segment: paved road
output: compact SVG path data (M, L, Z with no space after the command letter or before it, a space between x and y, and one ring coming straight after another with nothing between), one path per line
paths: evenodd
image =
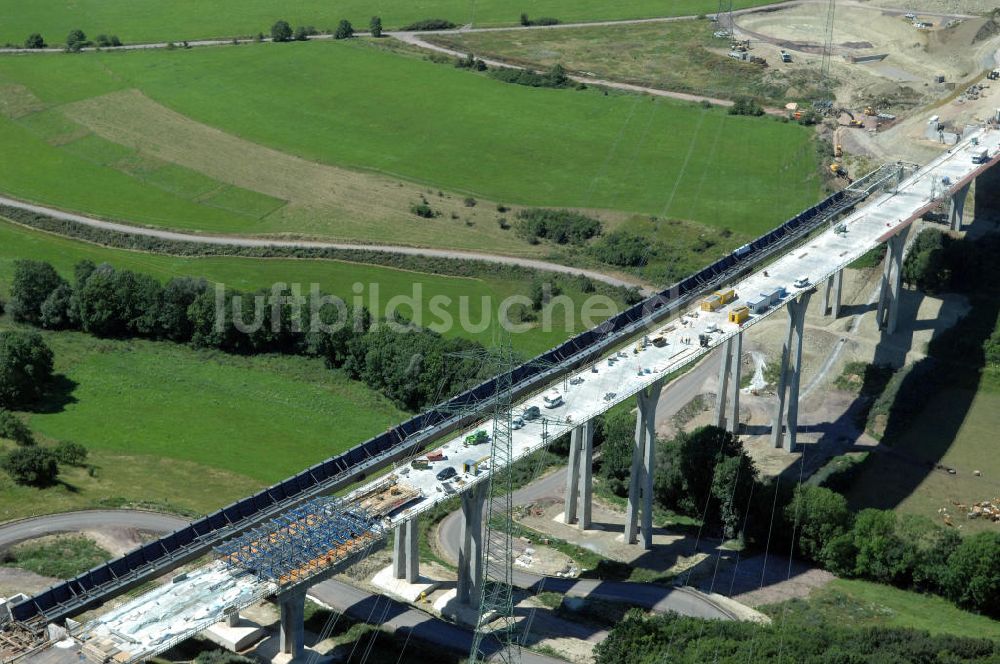
M472 632L380 595L375 595L335 580L318 583L308 593L321 603L345 613L358 620L381 625L392 632L404 635L411 633L413 638L464 653L470 650L472 643ZM188 521L178 516L139 510L88 510L29 518L0 525L0 551L27 539L55 534L112 528L132 528L157 533L167 533L187 525ZM527 664L554 664L561 661L525 650L521 660Z
M685 615L705 618L734 619L734 615L714 602L701 592L687 588L669 588L660 586L625 582L603 581L591 579L563 579L539 576L515 569L512 576L516 586L536 592L549 591L571 596L606 600L634 605L660 612L672 611ZM717 363L707 358L663 390L657 410L657 422L667 420L700 392L705 381L717 367ZM513 499L515 505L524 505L546 498L562 498L565 492L566 468L562 467L515 491ZM451 564L457 563L461 534L461 510L457 510L444 518L437 529L438 547Z
M583 276L615 286L634 287L640 285L638 281L609 275L593 270L570 267L541 260L485 253L391 245L342 243L300 240L277 240L231 236L195 234L143 227L108 221L0 196L0 204L50 216L59 219L98 229L113 231L131 235L215 246L305 248L369 251L405 255L475 261L518 266L542 271Z
M19 520L0 525L0 550L6 549L13 545L25 540L53 534L91 530L99 530L111 527L118 528L129 528L156 533L167 533L186 526L189 522L181 517L148 511L132 510L87 510L42 516Z
M382 625L382 628L404 638L411 637L432 645L464 653L468 653L472 645L472 633L468 630L432 616L424 612L384 596L372 594L348 584L333 580L314 585L309 591L309 596L320 603L360 621ZM525 650L520 660L526 664L557 664L560 660Z

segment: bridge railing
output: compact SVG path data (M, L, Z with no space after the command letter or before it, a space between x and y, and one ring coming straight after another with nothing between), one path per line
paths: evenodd
M496 391L497 381L493 377L343 453L319 463L283 481L221 509L174 532L50 588L11 608L13 620L40 624L72 616L134 586L177 567L208 551L212 546L310 498L341 488L394 461L416 453L442 436L480 417L475 406L485 407ZM833 217L854 207L865 195L855 191L845 190L835 193L734 252L596 326L577 335L513 370L512 382L516 397L538 389L543 385L594 360L626 338L667 318L699 295L729 282L803 237ZM457 416L464 408L470 413Z

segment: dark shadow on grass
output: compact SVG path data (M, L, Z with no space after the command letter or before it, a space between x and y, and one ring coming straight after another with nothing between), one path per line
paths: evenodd
M31 410L36 413L51 414L63 412L68 405L79 402L73 394L79 384L64 374L56 374L52 378L42 398Z

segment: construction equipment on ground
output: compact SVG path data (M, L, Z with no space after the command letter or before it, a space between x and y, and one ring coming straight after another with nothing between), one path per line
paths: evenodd
M843 156L843 150L840 138L841 127L838 125L837 129L834 131L833 144L833 156L836 160Z
M835 162L830 165L830 170L833 175L838 178L845 179L849 183L853 182L843 164L839 162Z

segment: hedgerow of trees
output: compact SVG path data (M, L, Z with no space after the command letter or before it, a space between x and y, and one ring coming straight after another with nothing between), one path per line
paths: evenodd
M799 488L784 510L786 522L795 525L799 535L796 545L799 554L841 576L856 577L945 596L964 608L996 617L1000 615L1000 533L988 532L962 538L953 530L936 524L924 517L913 515L899 515L889 510L865 509L855 515L849 509L843 496L827 488L806 485Z
M39 49L46 48L47 45L40 33L32 33L26 38L24 46L28 49Z
M79 51L90 43L87 39L85 33L79 29L74 29L67 35L66 42L66 50L70 52L77 52Z
M410 24L400 29L403 31L418 31L441 30L449 30L457 27L455 23L445 19L425 19Z
M488 75L503 82L533 87L560 88L568 87L573 84L566 74L565 69L557 62L548 72L540 73L525 69L517 69L501 67L490 70Z
M787 551L794 533L796 555L842 576L855 577L941 595L965 608L995 616L1000 615L1000 532L960 538L956 532L918 516L898 516L892 511L868 509L854 515L843 496L825 487L802 485L793 491L770 482L761 483L753 463L737 438L723 429L709 426L656 442L657 469L654 478L654 503L661 508L701 521L707 530L725 538L741 537L750 549L772 546ZM609 490L621 497L628 494L634 431L634 414L619 409L603 417L599 429L602 442L598 473Z
M11 440L22 446L32 446L36 444L33 434L24 422L12 413L4 409L0 409L0 438Z
M18 484L42 487L52 485L58 476L58 466L56 457L53 451L47 448L33 446L31 447L22 447L15 449L0 459L0 465Z
M271 306L267 306L267 321L255 331L243 333L237 327L234 315L249 324L256 316L254 295L270 297L273 292L244 293L227 290L222 303L226 316L220 325L215 292L205 280L178 276L164 285L148 275L84 261L77 264L72 285L60 277L50 265L33 261L16 261L11 290L14 319L40 326L82 330L100 337L163 339L236 354L280 353L321 356L328 365L372 386L406 409L415 411L477 383L485 377L481 363L455 358L451 354L482 349L480 344L465 339L449 338L399 319L393 322L407 331L389 328L386 321L374 321L365 309L348 312L351 320L335 331L309 331L313 313L305 301L299 319L291 303L278 307L277 319L271 318ZM51 374L52 356L37 333L0 333L0 406L20 404L37 397ZM338 322L339 310L330 304L316 312L318 319L330 326ZM290 289L278 294L290 298Z
M271 35L271 39L275 42L284 42L291 41L293 34L292 28L288 22L284 20L278 20L272 25L270 33Z
M202 243L143 236L85 226L0 203L0 215L30 227L111 247L179 256L238 256L256 258L290 258L331 259L388 266L419 272L435 273L442 275L475 277L496 276L503 279L528 281L538 277L537 270L514 265L389 253L370 250L326 247L275 247L232 245L207 245ZM582 276L568 276L555 274L546 277L556 282L573 283L585 292L597 291L628 304L633 304L642 298L637 289L610 285ZM505 212L509 208L498 203L498 212Z
M519 235L529 241L548 240L558 244L573 244L580 245L601 233L602 226L600 221L580 213L567 210L555 210L539 208L519 210L516 216L516 230Z
M1000 646L993 640L930 634L919 630L879 627L860 628L840 623L834 624L822 619L781 618L766 626L750 622L703 620L670 613L648 617L638 610L631 610L611 631L607 638L595 647L594 652L597 664L702 664L713 661L724 663L763 662L810 664L949 664L996 663L1000 658Z

